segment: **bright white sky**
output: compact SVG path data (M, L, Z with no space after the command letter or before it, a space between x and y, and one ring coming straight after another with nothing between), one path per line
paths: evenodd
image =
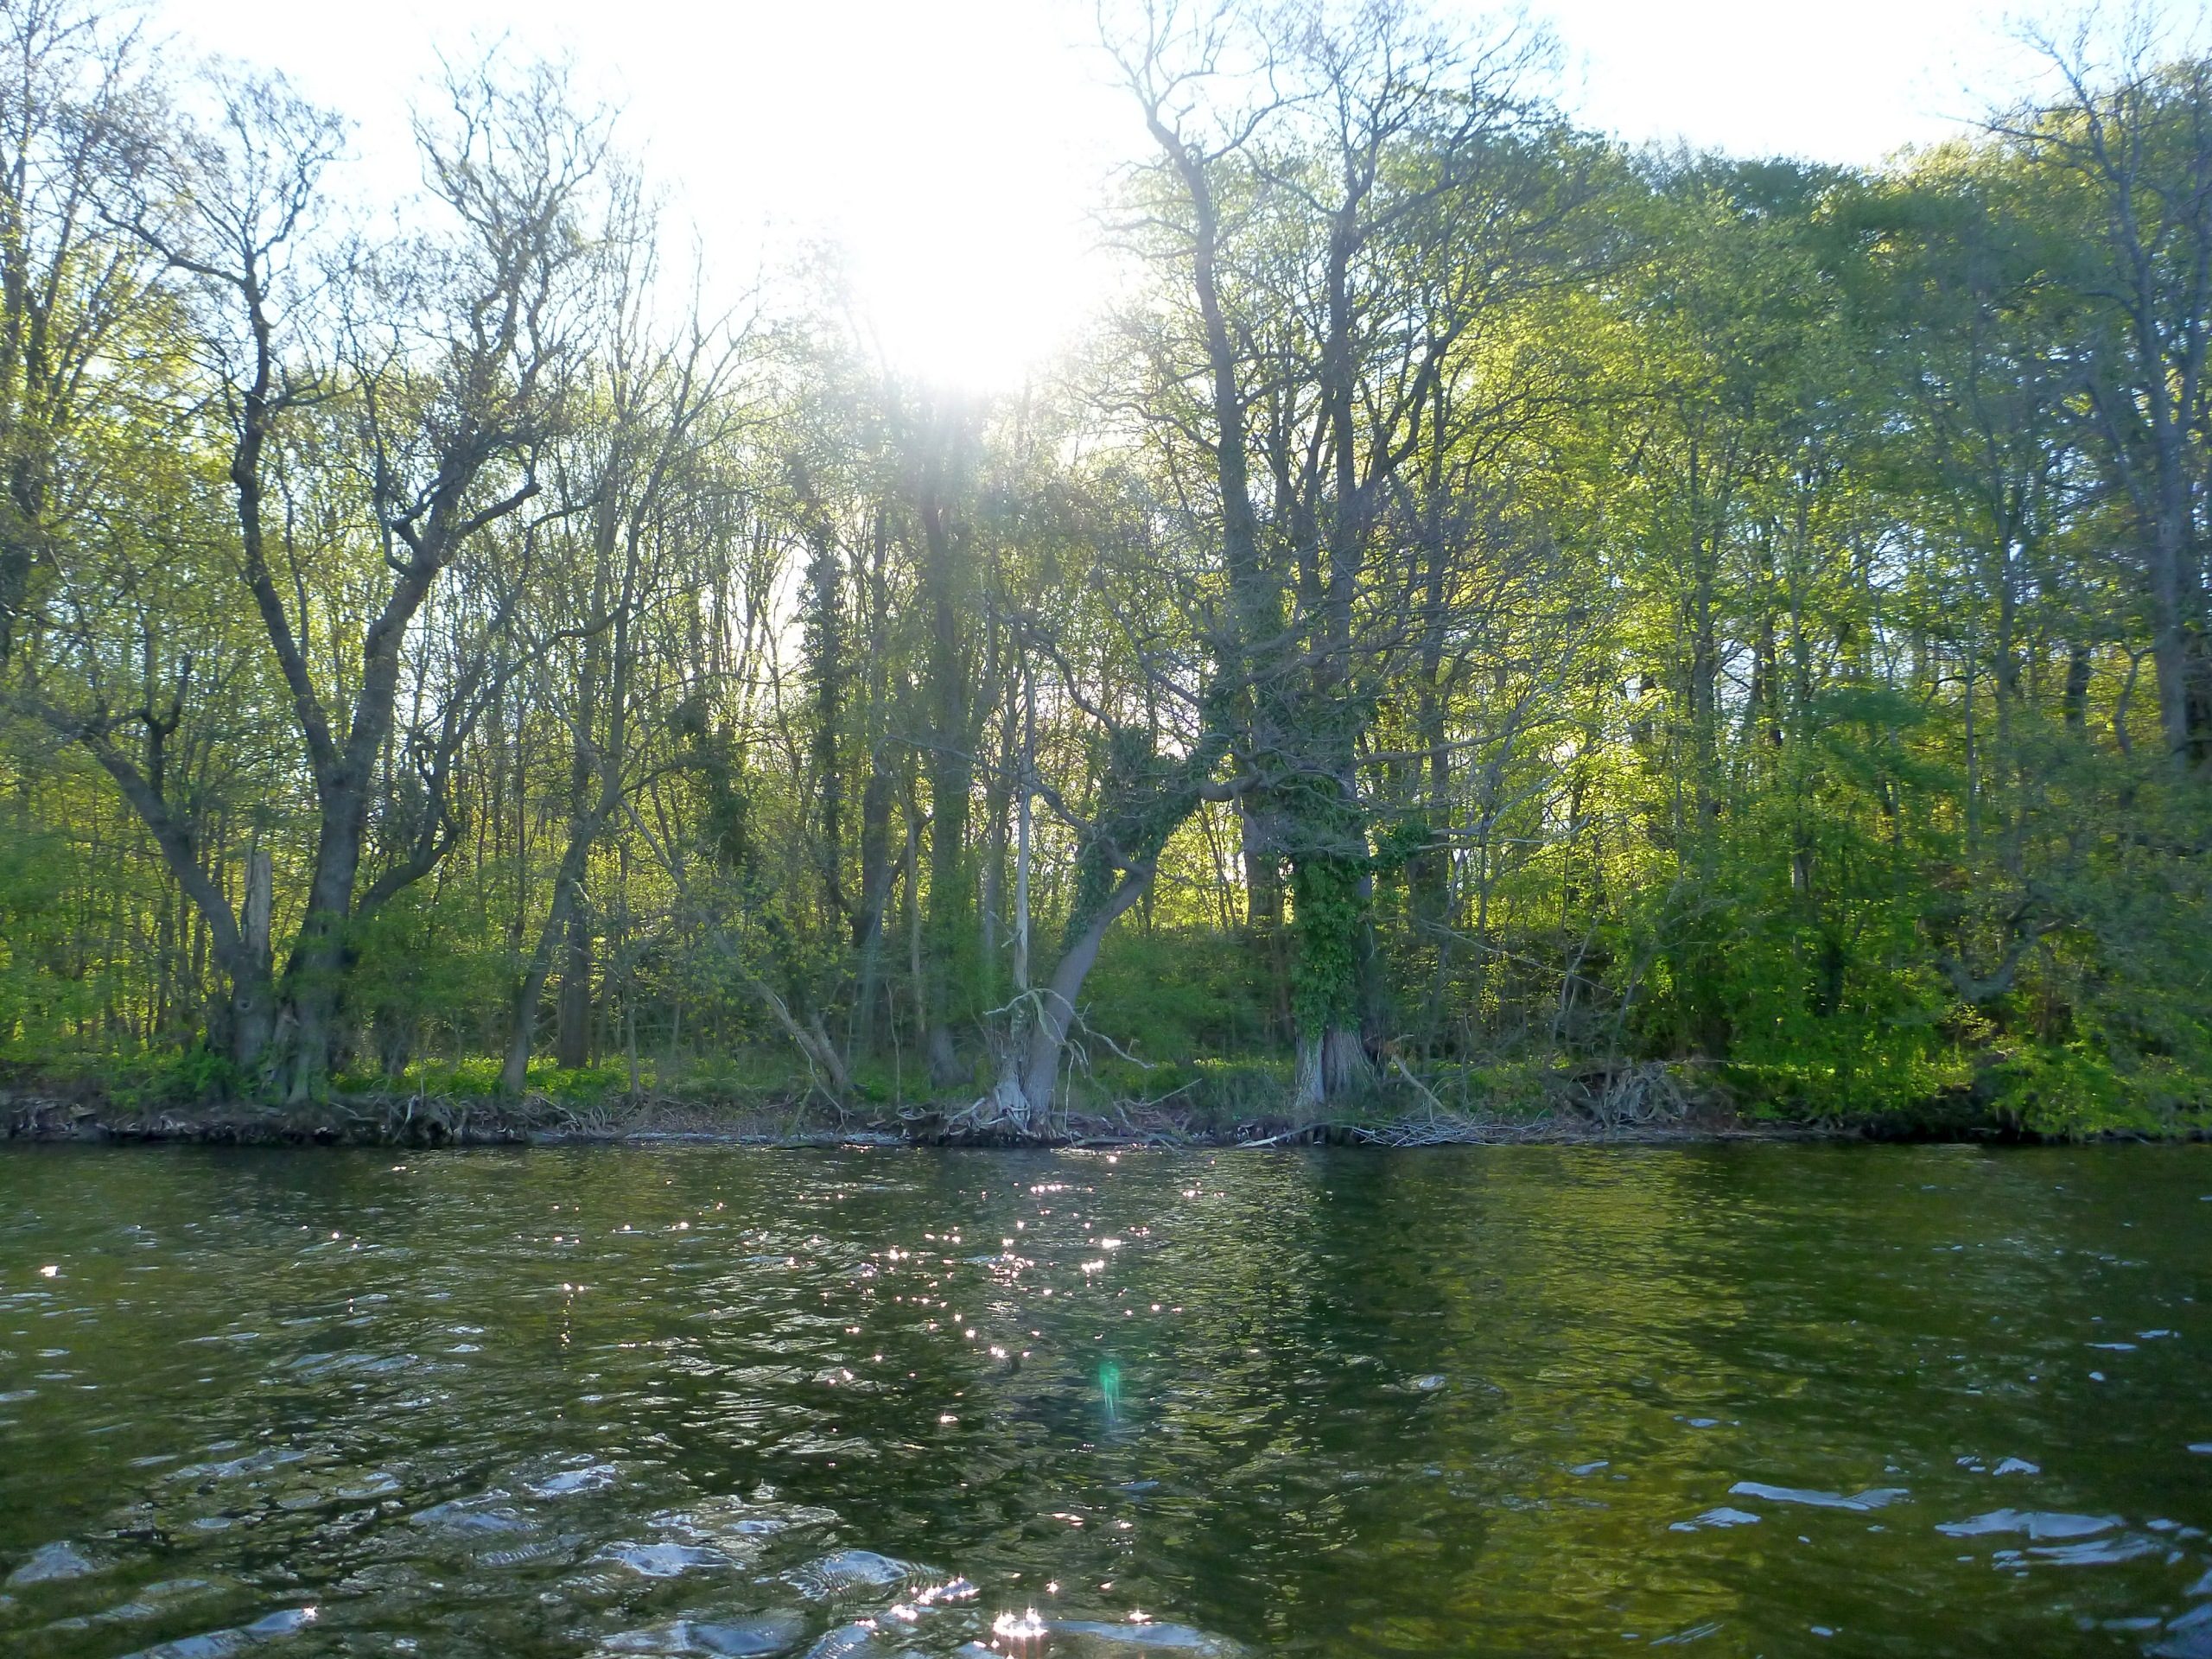
M888 355L912 370L982 388L1010 385L1078 325L1103 283L1088 216L1107 169L1142 145L1134 114L1106 88L1091 42L1090 0L149 0L151 27L181 47L283 70L304 92L351 117L365 186L384 195L412 184L405 110L441 49L467 57L480 41L573 58L582 89L622 104L624 139L668 194L671 229L696 228L713 276L731 294L813 239L841 243ZM1950 134L2019 73L2000 10L1986 0L1854 0L1848 5L1770 0L1531 0L1530 12L1554 25L1569 60L1561 98L1585 123L1630 138L1859 163Z

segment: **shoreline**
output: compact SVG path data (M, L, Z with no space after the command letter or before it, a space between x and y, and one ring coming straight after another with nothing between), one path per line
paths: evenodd
M698 1146L815 1150L855 1147L999 1150L1268 1150L1328 1146L1408 1150L1476 1146L1621 1147L1784 1144L2183 1145L2212 1141L2212 1130L2185 1128L2166 1136L2129 1133L2059 1138L1989 1124L1810 1124L1752 1119L1724 1110L1698 1110L1680 1117L1606 1124L1572 1112L1522 1119L1425 1116L1305 1122L1262 1116L1224 1125L1074 1116L1053 1136L970 1135L950 1128L941 1108L810 1124L795 1108L739 1114L651 1102L582 1114L543 1101L344 1099L299 1112L231 1103L196 1109L140 1109L43 1092L0 1090L0 1142L12 1145L198 1146L280 1148L328 1147L443 1148Z

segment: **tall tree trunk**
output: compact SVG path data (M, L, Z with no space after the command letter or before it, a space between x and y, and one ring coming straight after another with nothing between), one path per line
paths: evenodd
M2192 543L2187 461L2177 457L2161 468L2173 475L2161 480L2161 505L2150 563L2154 618L2153 658L2164 733L2169 751L2195 770L2212 768L2212 651L2208 651L2204 601Z
M803 461L794 458L789 468L809 553L804 638L813 700L810 753L818 811L815 854L825 915L835 925L849 918L850 911L842 887L842 780L840 761L845 673L841 562L834 526Z
M556 1062L565 1069L578 1069L588 1062L592 1006L593 932L580 888L590 851L588 844L576 864L575 880L565 887L556 884L554 903L565 937L556 1007ZM603 635L596 631L586 641L580 665L576 728L571 734L569 801L572 839L594 813L597 756L590 737L595 727L604 654ZM617 534L615 491L605 489L594 523L594 603L602 613L610 595L609 565ZM537 1005L534 995L516 1007L516 1027L510 1038L521 1041L526 1069L530 1026ZM511 1052L505 1083L509 1093L519 1092L524 1077L518 1072ZM570 862L564 850L563 868Z
M919 506L925 545L925 582L929 628L927 655L932 729L928 768L931 790L930 875L928 897L927 1043L931 1082L941 1087L956 1083L961 1075L954 1030L973 1008L970 918L974 909L968 838L974 760L969 749L967 666L962 658L956 584L959 550L948 499L952 449L960 435L948 416L924 473Z
M2093 663L2092 649L2088 645L2076 642L2069 648L2068 668L2063 695L2063 721L2069 730L2079 733L2086 729L2089 691Z
M860 1055L872 1054L875 1048L875 1002L880 971L885 915L896 868L891 855L891 818L898 788L897 781L879 754L874 760L861 800L861 899L852 922L853 943L859 957L858 986L855 1007L855 1046Z
M233 983L230 1019L233 1060L244 1068L256 1065L271 1039L274 1026L273 961L274 864L270 850L257 843L248 852L243 918L245 956L251 967L244 984Z
M594 963L594 933L588 910L577 899L571 899L566 925L566 937L556 1000L555 1055L556 1065L568 1070L578 1070L590 1065Z
M1360 194L1351 194L1332 225L1326 272L1327 327L1320 376L1332 482L1332 508L1325 523L1325 595L1303 734L1310 751L1306 768L1313 781L1283 797L1298 822L1292 834L1293 892L1298 953L1295 994L1301 1059L1297 1098L1309 1106L1356 1090L1373 1077L1363 1033L1379 1002L1371 936L1371 869L1355 763L1358 722L1351 686L1353 603L1367 542L1364 493L1360 474L1352 353L1355 347L1349 268L1357 250Z
M508 1040L501 1072L501 1090L510 1096L521 1095L525 1086L539 1006L556 956L556 946L563 939L576 906L584 853L588 845L582 825L572 825L569 847L555 880L549 910L527 964L514 989L511 1001Z

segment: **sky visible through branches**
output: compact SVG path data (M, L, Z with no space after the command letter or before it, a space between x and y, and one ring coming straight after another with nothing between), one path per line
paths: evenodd
M1066 341L1112 279L1091 219L1105 174L1143 149L1143 135L1099 71L1092 7L1077 0L829 0L801 6L753 0L702 5L677 0L398 0L375 11L278 0L169 0L149 12L152 29L191 48L283 69L309 97L346 113L371 198L391 200L413 182L406 109L441 52L461 58L486 41L571 60L578 86L624 107L623 134L670 194L672 224L696 226L711 288L733 296L826 242L842 250L856 303L899 367L957 385L1005 389ZM1859 165L1960 133L1995 93L2015 94L2033 67L2010 36L2014 10L1977 0L1875 0L1845 9L1778 7L1755 0L1554 0L1528 13L1559 38L1560 100L1584 123L1626 140Z

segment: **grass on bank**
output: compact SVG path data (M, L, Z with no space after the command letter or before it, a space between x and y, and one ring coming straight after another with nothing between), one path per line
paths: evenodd
M2068 1141L2115 1135L2160 1138L2212 1133L2212 1084L2171 1068L2138 1067L2124 1074L2107 1058L2076 1046L1944 1053L1891 1067L1853 1066L1848 1057L1725 1063L1608 1062L1543 1055L1422 1062L1389 1058L1375 1087L1318 1116L1290 1110L1294 1078L1288 1058L1264 1053L1155 1062L1109 1057L1071 1078L1068 1108L1084 1121L1210 1138L1306 1129L1323 1122L1357 1135L1381 1135L1417 1120L1461 1119L1510 1129L1561 1122L1615 1128L1695 1114L1698 1119L1904 1136L2001 1134ZM675 1108L694 1122L753 1122L772 1116L798 1129L887 1124L964 1105L983 1087L982 1071L959 1087L932 1090L917 1067L895 1058L861 1063L842 1106L816 1087L789 1051L764 1046L716 1055L640 1056L635 1073L622 1056L570 1070L543 1058L529 1066L524 1097L564 1116L612 1123L648 1107ZM257 1103L257 1084L221 1056L195 1046L178 1052L50 1056L36 1065L0 1064L0 1085L100 1103L124 1115L188 1114ZM334 1079L334 1099L498 1108L506 1103L499 1060L487 1056L418 1061L397 1074L352 1072Z

